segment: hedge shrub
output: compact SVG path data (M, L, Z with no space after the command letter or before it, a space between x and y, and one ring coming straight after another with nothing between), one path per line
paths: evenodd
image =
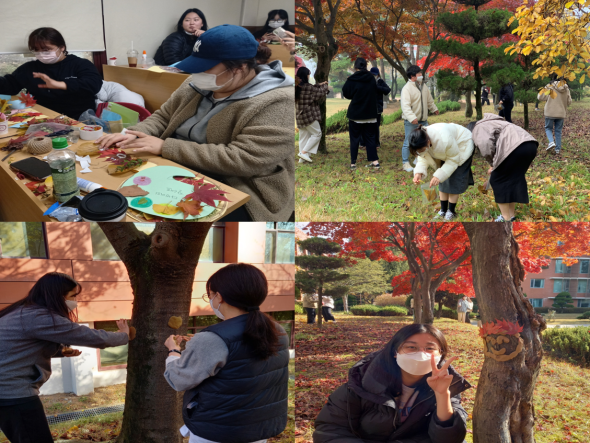
M450 100L446 100L436 104L440 114L451 111L457 111L461 109L461 104L458 102L452 101Z
M394 306L386 306L382 307L371 305L356 305L358 306L351 307L350 310L354 315L373 316L405 316L408 314L406 309L402 307Z
M305 311L302 305L302 303L296 302L295 305L295 314L299 314L301 315L305 313Z
M585 312L581 315L576 318L578 319L590 319L590 311L586 311L588 312Z
M584 313L588 311L588 307L581 307L579 308L567 308L559 309L561 312L562 310L564 314L571 313ZM549 309L558 311L558 308L546 307L535 307L535 312L539 314L547 314Z
M404 307L406 300L407 296L405 295L395 296L395 297L390 294L384 294L377 296L374 300L374 306L397 306Z
M402 116L402 111L401 109L393 113L389 114L383 116L383 125L385 125L393 123L398 121L401 120Z
M348 131L348 120L346 117L347 109L343 109L334 114L326 119L326 134L332 134L337 133L344 132Z
M586 327L577 327L571 328L553 328L545 330L542 334L543 345L545 349L559 357L565 358L572 362L585 366L590 366L590 330Z

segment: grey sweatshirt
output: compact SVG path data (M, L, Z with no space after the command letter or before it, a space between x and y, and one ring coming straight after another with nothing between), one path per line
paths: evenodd
M166 359L166 369L164 375L166 379L172 388L177 391L184 391L193 388L197 386L209 377L215 376L226 364L229 353L227 346L221 337L212 332L205 331L195 335L186 344L185 349L180 357L175 357L173 353Z
M83 346L102 349L107 347L120 346L128 343L128 334L96 330L80 325L58 315L53 315L44 307L23 307L5 316L0 318L0 399L9 399L27 397L38 395L40 387L48 380L51 374L51 357L62 357L63 344Z
M203 144L207 143L207 126L210 119L232 103L241 100L251 98L274 89L294 85L294 80L282 71L282 61L274 61L266 65L260 65L260 72L250 82L230 96L223 99L213 99L213 91L202 91L191 83L191 87L200 94L204 96L198 107L196 114L181 125L176 131L175 135L177 139L184 140L188 140Z

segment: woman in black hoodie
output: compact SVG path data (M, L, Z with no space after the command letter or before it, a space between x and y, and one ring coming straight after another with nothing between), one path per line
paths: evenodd
M166 38L159 47L154 57L155 64L162 66L168 66L184 60L192 54L196 41L208 28L207 21L202 11L195 8L184 11L177 24L177 30Z
M367 441L377 441L401 443L464 443L467 414L461 405L461 393L472 386L449 365L456 357L447 359L448 345L442 332L433 326L425 324L413 324L404 327L398 331L384 348L367 356L350 369L348 382L337 389L330 397L316 419L313 443L325 443L334 442L361 443Z
M349 128L351 159L351 170L355 170L361 136L364 141L367 152L367 159L370 163L366 166L376 170L380 168L376 147L376 140L378 128L377 95L377 83L375 77L367 69L367 63L365 59L360 57L356 59L354 66L356 72L347 79L342 89L342 93L344 97L351 100L347 113L347 117L349 120Z
M64 38L55 28L38 28L30 34L28 42L29 49L34 53L37 60L25 63L19 67L12 73L0 78L0 94L16 95L24 88L37 100L37 104L74 119L78 119L82 113L90 109L95 110L95 97L102 87L102 79L98 71L92 62L73 55L68 54Z

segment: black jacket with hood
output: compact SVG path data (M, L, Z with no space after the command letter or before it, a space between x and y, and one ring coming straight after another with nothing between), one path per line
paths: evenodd
M391 91L391 89L387 84L382 78L378 78L376 83L377 91L377 102L378 114L383 114L384 96L388 96Z
M164 66L168 66L183 60L191 55L197 38L196 36L187 34L184 32L175 32L169 35L162 43L158 49L154 57L154 60L157 65Z
M463 443L466 433L466 424L467 414L461 405L461 393L472 386L449 365L449 372L453 377L450 387L453 416L445 422L439 421L436 414L436 403L435 394L425 381L417 386L419 393L405 421L400 423L396 404L387 387L394 385L393 364L394 355L391 341L383 349L371 354L350 368L348 382L337 389L331 396L316 419L313 437L314 443L357 443L378 442L401 443Z
M360 70L349 76L342 89L342 93L345 98L352 100L348 107L347 118L351 120L364 120L378 117L377 98L378 90L374 75L366 70Z

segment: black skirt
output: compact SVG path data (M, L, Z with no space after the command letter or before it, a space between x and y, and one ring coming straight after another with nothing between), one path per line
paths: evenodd
M473 153L472 156L456 169L450 177L439 185L439 191L450 194L461 194L465 192L469 186L474 186L474 180L471 168L473 156ZM440 166L445 165L443 161Z
M525 175L537 153L538 142L532 141L528 141L520 145L504 159L500 165L492 172L490 179L490 184L493 189L496 203L518 203L529 204L528 189Z

